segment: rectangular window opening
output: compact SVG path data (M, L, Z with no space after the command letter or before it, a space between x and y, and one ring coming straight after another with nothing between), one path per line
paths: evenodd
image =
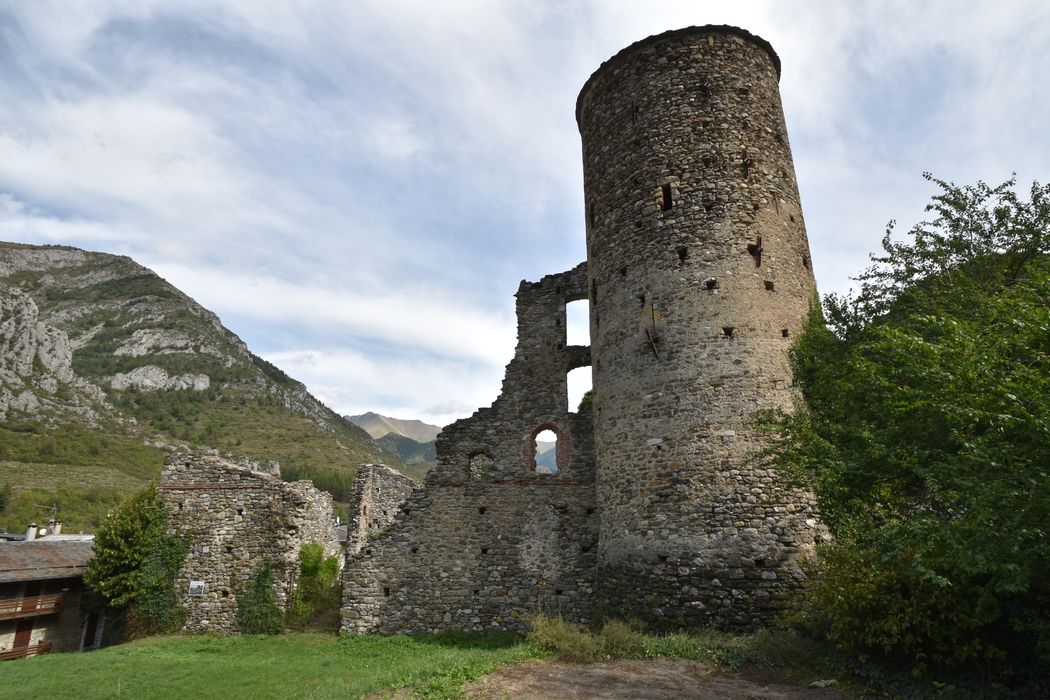
M567 387L567 411L576 412L583 410L587 410L590 405L589 395L592 389L592 372L590 366L576 368L568 372L566 377Z
M586 298L570 302L565 305L566 335L565 341L567 345L574 345L589 346L591 341L590 336L590 303ZM597 285L592 286L596 293Z
M662 210L667 211L671 210L673 206L672 189L670 184L664 184L662 187Z

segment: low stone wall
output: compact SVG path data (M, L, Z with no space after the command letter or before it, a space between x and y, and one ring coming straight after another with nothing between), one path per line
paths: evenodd
M237 596L268 557L275 564L274 593L278 606L285 607L296 586L300 546L311 541L320 542L328 556L340 551L332 508L332 497L306 481L282 483L275 462L264 467L250 462L236 463L212 456L176 454L167 456L158 496L166 509L172 529L190 538L190 551L179 574L178 587L187 615L185 631L231 633L236 631Z
M416 487L415 482L393 469L381 464L366 464L361 466L356 476L351 500L347 532L347 555L357 554L370 539L378 536L394 521L402 504L409 498Z

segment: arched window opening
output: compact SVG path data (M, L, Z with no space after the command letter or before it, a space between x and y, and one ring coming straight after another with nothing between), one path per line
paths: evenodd
M543 474L554 474L558 473L557 453L557 443L558 437L556 433L549 429L538 432L535 438L534 449L535 465L536 473Z

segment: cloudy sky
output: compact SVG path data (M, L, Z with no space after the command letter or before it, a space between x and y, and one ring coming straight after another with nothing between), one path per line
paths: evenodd
M904 229L919 219L932 189L920 176L924 169L961 184L980 179L997 183L1016 172L1022 184L1050 176L1050 4L1044 0L977 2L895 0L762 2L570 0L179 0L0 0L0 240L62 244L133 256L211 309L254 350L306 383L317 396L343 414L371 410L443 424L492 402L514 345L513 295L519 281L570 268L585 257L580 150L573 109L581 85L600 62L632 42L663 30L698 24L737 24L769 40L783 60L782 92L819 288L844 292L892 218Z

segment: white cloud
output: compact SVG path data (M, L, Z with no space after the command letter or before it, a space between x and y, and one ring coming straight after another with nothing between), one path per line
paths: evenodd
M960 182L1001 179L1017 169L1021 180L1045 179L1050 142L1043 116L1050 111L1050 5L1038 0L1004 0L959 8L955 2L669 2L653 7L626 0L562 2L463 0L433 2L246 0L111 0L86 3L33 0L0 8L0 73L0 238L29 242L60 242L127 254L156 269L251 337L266 337L268 358L289 352L286 369L337 405L452 415L493 400L513 348L512 296L518 281L571 267L584 256L581 164L574 112L577 90L601 62L634 40L681 25L735 23L770 40L785 63L781 87L820 289L844 290L893 217L905 227L918 218L931 189L919 176L924 169ZM410 376L386 386L349 366L357 361L381 377Z
M21 202L12 195L8 193L0 193L0 214L11 215L17 214L22 211L25 207L24 203Z
M306 332L357 339L368 339L441 356L502 366L513 356L515 339L514 322L507 316L494 315L461 299L443 297L439 291L409 293L405 290L389 287L369 290L347 286L315 286L303 283L293 283L269 277L253 277L219 269L199 268L193 269L174 265L156 264L152 269L210 309L217 309L262 323L302 329Z
M420 355L396 357L334 349L330 350L296 350L264 354L266 359L307 384L316 396L342 414L351 415L372 411L397 417L415 418L441 425L471 414L477 408L490 405L496 398L503 365L466 362Z
M369 130L371 144L378 155L398 160L407 158L417 153L425 144L411 124L406 119L397 117L378 118Z

